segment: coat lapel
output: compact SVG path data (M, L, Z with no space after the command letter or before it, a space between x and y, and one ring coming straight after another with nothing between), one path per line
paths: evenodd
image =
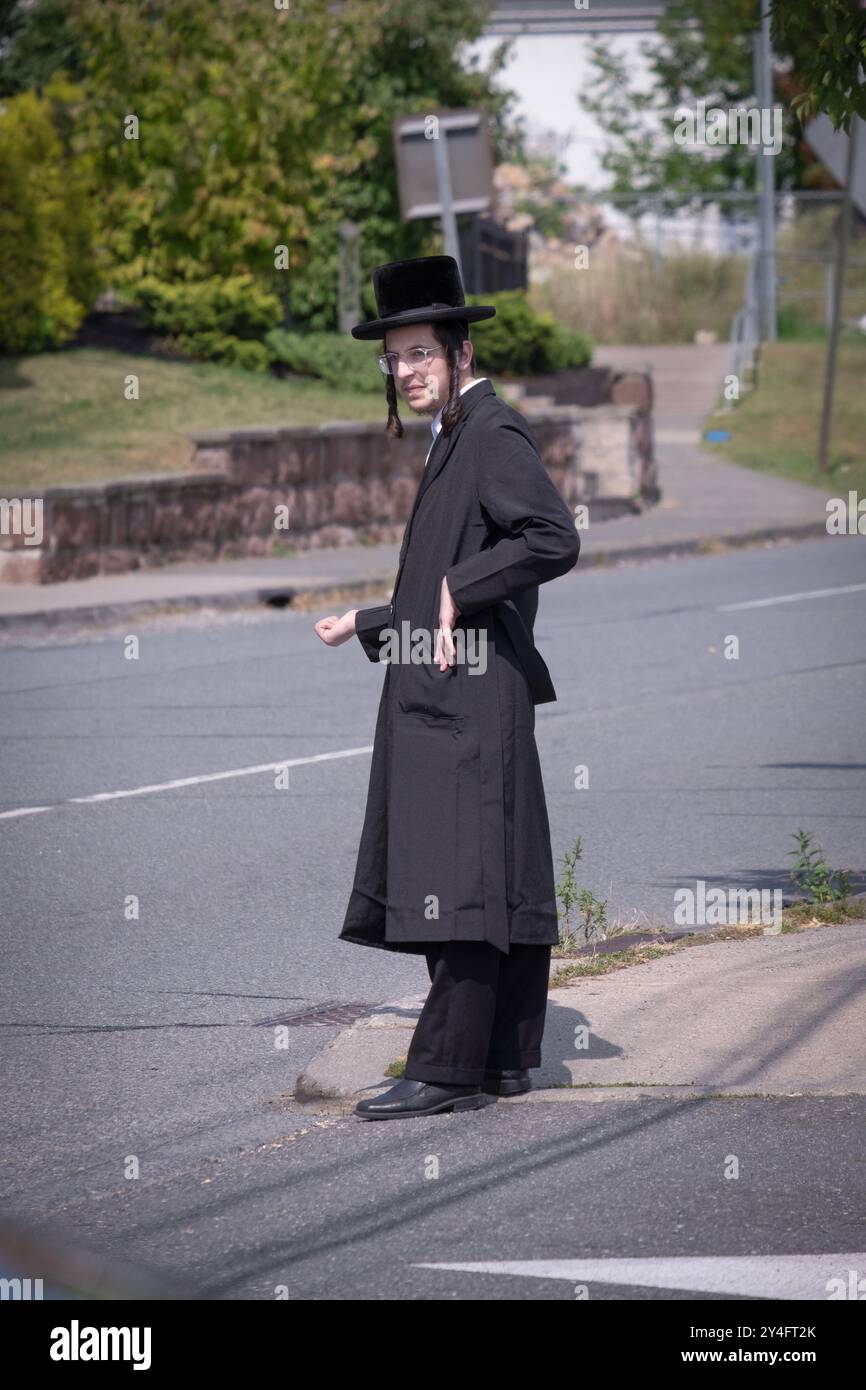
M469 390L463 398L463 410L456 426L448 436L441 428L434 443L417 490L409 520L406 526L399 556L398 569L392 596L392 607L403 569L414 519L422 497L449 460L471 412L478 400L495 392L489 380L485 379Z
M489 380L485 379L472 388L463 398L463 408L459 421L449 436L445 436L445 442L442 446L444 431L440 431L421 480L413 509L413 513L425 491L442 470L447 462L473 408L482 397L496 394Z

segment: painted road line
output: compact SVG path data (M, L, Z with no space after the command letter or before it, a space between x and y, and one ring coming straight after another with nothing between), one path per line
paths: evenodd
M831 596L845 593L862 591L866 590L866 583L860 583L832 588L809 591L784 595L763 599L716 606L716 611L732 611L767 606L782 603Z
M862 1293L849 1293L852 1277L854 1289L866 1270L866 1253L775 1255L573 1259L551 1259L413 1264L417 1268L566 1280L573 1283L592 1283L745 1296L755 1299L785 1299L826 1300L830 1298L862 1297Z
M258 774L279 769L368 754L373 751L372 745L267 763L248 767L172 780L167 782L108 792L97 793L86 796L68 798L52 805L18 808L0 813L0 819L14 818L57 809L74 804L87 804L121 799L173 790L178 788Z

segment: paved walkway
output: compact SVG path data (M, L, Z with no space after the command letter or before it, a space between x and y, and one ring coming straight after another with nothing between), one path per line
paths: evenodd
M862 997L866 981L866 920L778 935L706 942L677 950L668 956L550 990L541 1068L531 1072L534 1091L506 1102L627 1100L669 1094L685 1099L707 1095L866 1094L866 1033L862 1026ZM424 994L383 1005L337 1036L311 1062L296 1084L296 1098L314 1107L347 1109L363 1095L395 1083L384 1075L390 1065L406 1055L424 998ZM586 1028L586 1047L575 1048L576 1029ZM567 962L552 961L552 971Z
M825 492L716 460L698 445L704 420L717 401L727 362L727 350L722 347L599 348L595 360L603 364L652 366L656 388L656 445L662 501L644 513L598 522L583 533L579 569L596 563L689 551L716 542L742 544L767 539L825 534ZM198 564L175 564L59 584L0 584L0 631L121 618L133 612L170 606L214 605L236 607L261 603L267 596L320 592L326 605L337 590L349 601L354 594L365 599L376 591L390 592L397 566L398 544L306 551L289 558L244 559Z

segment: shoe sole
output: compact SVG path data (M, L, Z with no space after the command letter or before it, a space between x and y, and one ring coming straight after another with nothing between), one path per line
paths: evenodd
M422 1109L413 1109L409 1108L384 1111L363 1111L355 1110L355 1114L361 1119L385 1119L421 1116L449 1111L468 1111L483 1107L486 1103L486 1094L481 1094L447 1100L436 1105Z

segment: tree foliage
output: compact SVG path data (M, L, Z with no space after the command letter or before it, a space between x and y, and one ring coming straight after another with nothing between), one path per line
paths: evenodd
M55 122L54 105L64 106L75 99L75 89L56 76L46 86L43 97L26 90L0 103L0 350L13 353L36 352L72 338L99 288L101 272L95 247L95 221L90 195L91 181L85 158L70 153Z
M77 43L67 26L65 0L0 0L0 99L29 91L39 92L59 69L63 69L70 80L79 81L83 72L83 61Z
M727 190L748 191L756 185L754 150L740 143L713 147L713 156L673 141L677 107L695 109L697 102L724 109L755 104L753 38L759 23L759 0L670 0L658 25L658 42L642 46L651 75L649 91L641 89L632 79L626 60L607 45L593 45L594 89L580 97L583 104L597 119L612 142L601 159L616 192L644 191L665 196L672 205L696 194L710 194ZM789 188L802 186L805 170L799 122L781 90L776 90L773 100L782 107L784 120L783 145L775 161L776 187ZM800 60L803 46L798 36L794 57Z
M851 119L855 114L866 120L866 87L863 80L863 70L866 65L866 10L858 0L797 0L797 4L785 3L772 3L771 20L774 39L784 48L799 55L795 69L803 90L791 101L794 110L804 123L820 112L827 114L836 129L849 130Z
M256 0L217 4L209 0L44 0L25 6L0 0L0 39L4 48L3 91L21 91L44 82L53 70L78 80L56 118L67 129L74 154L92 171L100 250L108 281L127 302L166 306L185 301L154 291L154 284L202 283L205 304L214 302L207 284L250 275L259 290L273 296L273 321L319 329L335 327L340 224L347 218L360 224L365 310L375 313L368 284L371 265L436 249L438 226L428 219L404 224L399 213L392 131L394 117L456 107L479 107L487 112L497 156L514 146L504 119L511 95L495 89L491 80L505 61L508 45L499 45L488 69L466 66L460 47L480 34L490 1L466 7L462 0L440 0L431 8L400 0L347 0L337 9L327 0L293 0L282 10ZM206 332L239 333L228 323Z

